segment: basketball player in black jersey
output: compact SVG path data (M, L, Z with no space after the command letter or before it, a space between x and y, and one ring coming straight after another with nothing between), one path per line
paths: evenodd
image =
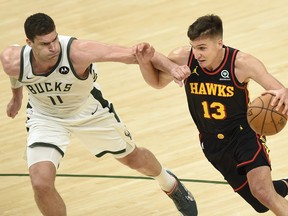
M167 58L156 52L152 46L140 45L133 47L143 76L149 85L156 88L162 88L173 80L181 86L185 85L188 104L191 115L199 131L199 138L201 146L206 157L223 176L230 186L258 212L262 213L270 210L278 216L288 216L288 201L284 198L288 192L287 179L272 181L271 174L271 167L268 155L268 150L265 144L266 138L254 132L247 123L246 114L249 101L247 85L251 78L263 87L266 91L276 96L271 105L277 105L277 110L284 103L283 114L288 114L288 90L267 71L265 67L257 58L223 44L223 30L221 18L215 15L207 15L197 19L189 28L188 33L190 40L190 46L178 48L172 51Z

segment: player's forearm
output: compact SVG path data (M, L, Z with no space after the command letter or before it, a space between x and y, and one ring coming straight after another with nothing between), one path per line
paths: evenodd
M159 71L155 68L153 66L150 62L142 63L144 62L137 62L139 63L139 67L142 75L147 84L148 84L154 88L160 88L159 83Z
M13 77L9 77L10 79L11 88L14 89L16 89L22 87L22 83L17 80L17 79Z
M15 100L22 100L23 96L23 87L21 86L22 87L15 88L11 87L12 94L12 98Z
M111 50L107 56L107 58L106 60L110 61L114 61L123 63L128 64L137 64L137 60L132 50L132 48L117 46L113 46L112 45Z
M154 67L160 71L166 72L167 73L171 75L172 75L172 69L178 66L177 64L173 62L168 58L162 54L160 53L156 53L156 51L151 61Z
M13 77L9 77L10 79L12 94L13 96L12 97L16 99L21 99L22 101L23 95L23 90L22 83L17 80L17 79Z

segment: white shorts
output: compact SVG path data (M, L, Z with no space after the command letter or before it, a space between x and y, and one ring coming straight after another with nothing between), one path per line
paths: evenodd
M41 114L31 107L27 108L27 119L26 126L28 130L27 147L27 160L29 168L33 164L42 161L52 161L57 168L59 165L60 161L64 155L70 142L71 133L72 134L79 138L92 154L99 158L107 153L111 154L118 159L126 156L132 152L135 148L135 144L130 133L123 122L121 122L115 112L112 104L109 104L109 107L102 107L101 103L90 96L83 109L78 113L70 117L62 118L57 118Z

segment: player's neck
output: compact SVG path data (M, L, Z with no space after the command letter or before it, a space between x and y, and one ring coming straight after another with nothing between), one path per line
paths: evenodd
M217 69L221 64L224 58L225 54L225 48L222 48L217 54L214 60L210 66L206 67L206 69L210 70L208 71L213 71Z
M56 64L58 60L58 58L52 59L42 59L37 56L32 55L31 63L32 63L33 72L36 74L44 74L50 71Z

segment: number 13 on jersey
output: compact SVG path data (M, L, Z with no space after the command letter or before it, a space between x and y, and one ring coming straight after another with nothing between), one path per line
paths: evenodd
M221 120L226 118L226 110L225 106L221 103L220 102L216 102L208 103L207 101L203 101L202 104L203 109L204 113L204 118L213 119Z

